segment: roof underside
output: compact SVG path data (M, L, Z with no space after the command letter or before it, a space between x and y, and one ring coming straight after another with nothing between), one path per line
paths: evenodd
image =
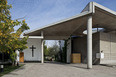
M98 7L94 5L95 7L94 6L95 13L92 13L88 11L82 12L79 16L78 14L76 18L76 15L74 18L68 19L62 22L61 22L51 25L48 26L37 30L26 33L25 35L34 36L39 36L41 35L41 31L43 31L45 39L51 40L58 39L58 40L65 39L71 35L81 36L85 35L83 33L83 31L87 29L87 16L91 14L92 14L93 18L93 22L92 23L94 28L96 27L105 28L107 32L108 31L111 31L116 30L116 17L116 12L114 12L115 14L111 14L113 13L107 11L102 8ZM89 8L88 10L90 10Z

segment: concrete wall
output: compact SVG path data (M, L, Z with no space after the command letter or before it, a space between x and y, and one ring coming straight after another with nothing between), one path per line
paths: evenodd
M33 38L34 39L30 38L26 41L29 42L27 44L28 48L24 50L23 49L24 55L24 61L41 61L41 39L37 39ZM34 49L34 57L32 57L32 49L29 48L32 47L33 44L35 48L36 46L36 49Z
M85 37L81 37L73 39L73 49L72 53L80 53L81 55L81 62L83 63L87 63L87 36L83 36ZM93 55L92 53L93 59L93 64L98 64L100 60L98 59L96 59L96 53L99 53L100 51L100 50L99 46L100 48L99 43L100 45L99 38L99 33L95 33L94 35L93 33L93 45L92 50L93 48Z
M102 59L100 60L100 64L116 64L116 34L104 33L100 33L100 51L103 51L104 53L104 59Z
M93 60L93 64L116 64L116 34L111 33L107 33L99 32L101 33L97 33L93 34L93 39L92 39L93 41L92 50L93 48L92 52L93 50L92 54ZM81 56L82 60L81 58L82 63L87 63L87 42L86 38L87 40L86 36L78 38L77 38L73 40L73 49L72 53L81 53ZM97 59L96 57L96 53L101 53L102 50L104 54L104 58L102 59Z

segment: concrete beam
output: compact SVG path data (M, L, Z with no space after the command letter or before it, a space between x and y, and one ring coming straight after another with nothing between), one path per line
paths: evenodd
M92 68L92 16L88 16L87 23L87 67L88 69Z
M63 40L69 38L69 36L46 36L45 35L44 40Z
M43 39L43 36L29 36L29 38L34 38L39 39ZM23 38L28 36L22 36L19 38Z

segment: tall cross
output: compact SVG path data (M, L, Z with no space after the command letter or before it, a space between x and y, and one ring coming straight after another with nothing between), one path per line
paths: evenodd
M29 48L32 49L32 57L34 57L34 49L36 49L36 46L35 48L33 44L32 47Z

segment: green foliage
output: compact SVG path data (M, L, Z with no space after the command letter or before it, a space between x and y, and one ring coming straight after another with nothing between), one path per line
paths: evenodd
M0 0L0 52L7 52L12 56L10 57L15 56L14 51L17 50L22 50L28 47L25 45L27 42L27 38L29 37L25 37L21 39L19 39L20 36L24 31L29 29L29 28L26 23L25 20L20 21L18 20L12 20L11 17L10 12L10 8L13 6L9 5L8 6L7 0ZM19 26L19 29L16 30L16 33L14 29L15 26Z
M69 40L65 40L65 41L62 53L61 54L61 58L62 62L66 63L67 57L66 59L67 55L67 41Z
M2 76L11 72L23 66L24 66L24 64L20 64L20 66L14 66L6 65L4 68L4 72L0 73L0 77L2 77Z
M44 43L44 55L47 56L49 55L49 51L47 47L47 45L45 45L45 40Z
M48 48L49 54L49 56L53 57L58 54L59 50L59 49L58 45L56 45L54 44L53 46Z
M45 60L46 60L56 59L56 57L59 52L59 47L55 42L53 46L47 48L46 44L45 46L45 41L44 44L44 50Z
M13 53L10 53L10 58L12 61L13 62L14 62L17 55L15 52L11 52Z
M51 47L47 48L47 45L45 45L45 40L44 43L44 54L45 56L49 56L54 57L56 54L57 56L58 51L59 53L59 48L57 44L55 44Z

